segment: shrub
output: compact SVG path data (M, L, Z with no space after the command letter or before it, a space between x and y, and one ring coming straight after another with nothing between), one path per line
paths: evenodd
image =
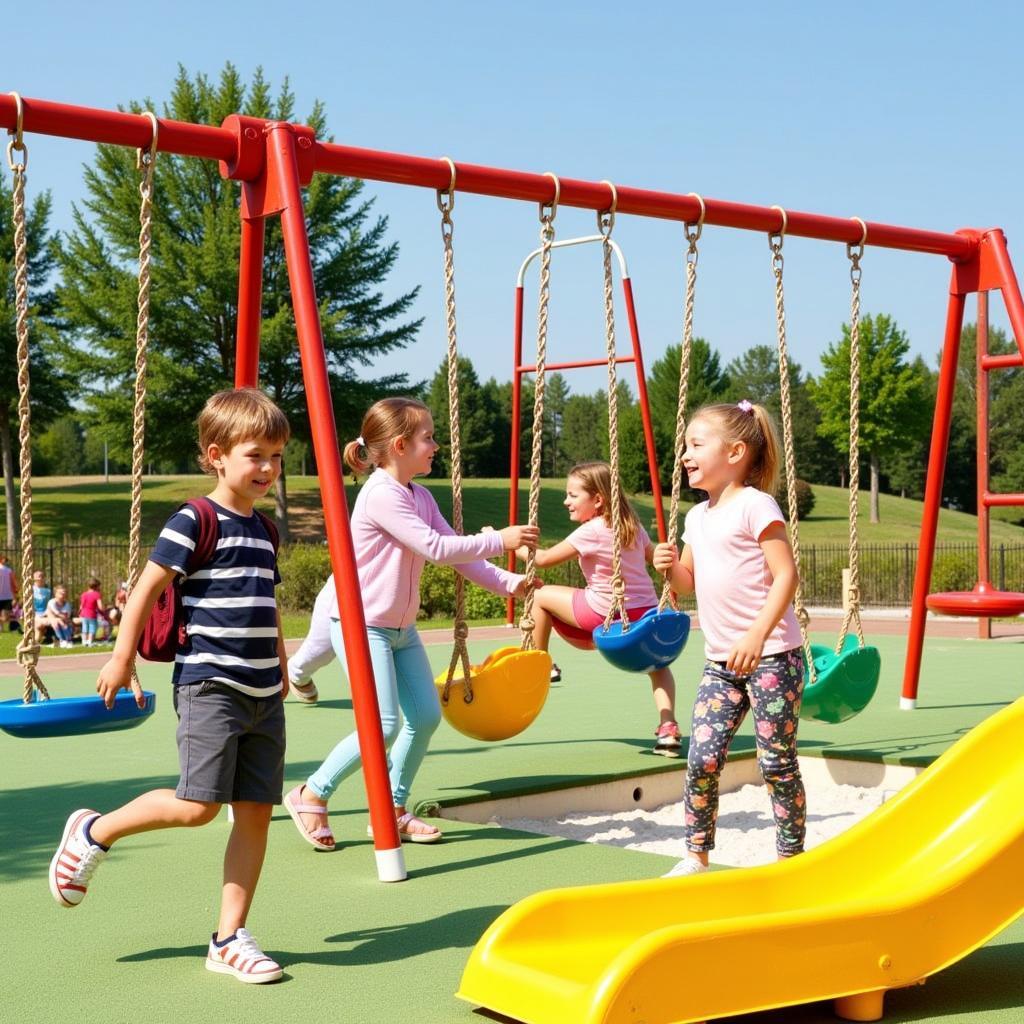
M279 557L279 570L283 581L278 589L278 601L283 610L311 612L316 597L331 573L329 553L326 545L304 544L295 544L282 548Z
M418 617L422 619L455 617L455 570L451 567L427 563L424 567L420 587L420 608ZM467 619L498 618L505 614L505 598L466 581L465 597Z
M974 552L937 552L934 562L930 590L934 592L959 591L970 591L976 583L978 569L977 556Z
M815 506L816 500L812 487L809 483L801 479L797 479L795 487L797 511L797 516L800 521L806 519ZM781 498L780 505L788 521L789 517L788 494L784 484L781 489Z

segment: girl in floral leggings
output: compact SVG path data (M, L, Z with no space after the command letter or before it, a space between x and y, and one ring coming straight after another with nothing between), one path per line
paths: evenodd
M653 566L668 575L678 593L696 592L707 661L694 703L685 794L685 834L688 854L665 877L699 873L707 869L708 853L714 845L719 779L732 740L749 709L754 713L758 763L771 800L779 858L802 852L806 817L805 795L797 757L797 732L804 674L800 630L791 604L798 580L781 510L772 496L778 481L778 440L768 410L744 400L737 404L708 405L697 411L686 432L687 446L683 461L690 487L708 492L708 500L695 506L686 516L681 555L670 542L656 546Z

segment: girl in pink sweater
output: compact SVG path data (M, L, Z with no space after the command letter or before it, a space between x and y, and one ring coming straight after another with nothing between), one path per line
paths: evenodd
M419 603L419 581L425 561L452 565L470 580L498 594L523 596L524 578L494 566L485 560L523 545L536 546L538 528L520 525L459 537L443 517L429 490L412 482L413 477L428 474L437 449L431 413L423 403L407 398L388 398L374 404L363 418L360 438L346 445L343 458L356 473L373 471L357 497L350 520L384 737L390 748L390 778L400 838L419 843L440 840L442 832L405 811L409 790L441 716L433 674L415 624ZM360 763L358 736L354 731L339 743L306 782L287 793L284 803L304 839L320 850L334 849L335 843L327 819L327 803L337 787ZM333 578L328 580L331 639L339 658L344 651Z

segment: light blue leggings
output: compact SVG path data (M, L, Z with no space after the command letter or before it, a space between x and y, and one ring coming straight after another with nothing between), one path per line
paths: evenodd
M385 743L390 749L389 764L394 806L406 806L410 788L441 718L440 705L430 665L420 637L414 625L401 629L368 627L367 632ZM355 771L361 762L357 732L353 732L340 742L307 781L306 786L321 799L328 800L341 782ZM344 664L344 649L339 619L331 619L331 638L335 651Z

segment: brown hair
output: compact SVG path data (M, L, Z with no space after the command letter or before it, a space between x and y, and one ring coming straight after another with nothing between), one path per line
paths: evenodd
M101 586L101 583L99 579L95 577L91 577L87 583L87 589L92 589L99 590Z
M601 461L590 461L576 464L570 471L568 477L577 477L584 491L593 496L599 496L602 501L602 515L605 522L611 527L613 521L612 514L612 486L611 469L608 463ZM620 482L619 491L619 507L622 533L621 542L624 549L632 549L636 544L640 534L641 525L639 519L627 498Z
M273 443L285 444L290 436L290 427L286 416L265 393L256 388L247 387L222 391L212 395L207 401L198 419L199 465L205 473L216 475L216 469L209 461L206 453L210 445L217 445L226 454L237 444L252 439L264 439Z
M699 419L707 419L714 423L726 444L741 442L747 446L748 459L745 483L774 496L778 486L780 461L778 436L772 416L764 406L744 400L738 404L728 403L714 404L703 406L694 413L691 423Z
M355 473L364 474L374 467L382 465L385 461L392 442L397 438L410 439L423 421L423 417L431 415L429 408L423 403L412 398L394 397L380 400L372 405L363 418L358 439L347 443L343 450L344 460Z

